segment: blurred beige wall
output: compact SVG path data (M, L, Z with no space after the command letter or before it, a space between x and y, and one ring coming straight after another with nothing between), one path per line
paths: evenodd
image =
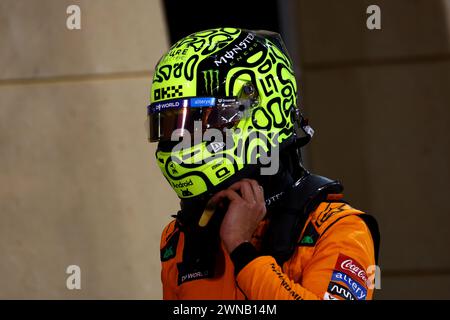
M161 298L159 251L159 237L163 227L177 208L177 198L162 177L153 160L154 146L148 144L144 125L153 69L159 56L169 47L161 5L158 0L38 0L1 0L0 6L0 298ZM66 287L66 267L73 264L81 266L81 290L68 291ZM75 3L81 7L81 30L66 29L66 7Z
M316 134L307 150L308 162L313 171L342 180L346 190L346 197L355 206L376 216L380 224L382 240L381 252L382 288L376 292L376 298L385 299L450 298L450 231L450 208L447 201L450 179L450 0L342 0L300 0L295 10L299 13L297 21L297 58L301 65L301 73L303 102ZM381 30L370 31L366 27L366 7L376 3L381 9Z

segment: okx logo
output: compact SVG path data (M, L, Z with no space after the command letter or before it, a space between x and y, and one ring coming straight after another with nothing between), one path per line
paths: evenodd
M156 101L165 99L169 98L182 97L183 95L182 89L183 89L182 85L178 85L176 86L172 86L155 89L154 94L154 100Z
M213 91L216 90L217 92L219 85L219 70L215 70L211 69L212 70L202 71L204 79L205 85L205 93L212 95L213 95Z

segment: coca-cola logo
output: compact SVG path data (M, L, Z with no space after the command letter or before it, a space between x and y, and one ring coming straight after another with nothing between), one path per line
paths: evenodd
M344 273L350 276L355 275L355 279L359 279L360 280L362 284L368 285L369 282L368 277L364 268L355 260L354 259L343 254L340 254L336 263L335 269Z
M349 271L354 274L358 276L364 283L367 282L367 277L366 272L353 262L353 260L349 259L348 259L341 263L341 267L343 271Z

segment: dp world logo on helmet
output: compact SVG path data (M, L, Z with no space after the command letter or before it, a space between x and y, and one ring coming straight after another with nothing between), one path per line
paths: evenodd
M240 129L230 129L226 128L222 130L215 128L209 128L203 131L201 121L194 121L194 135L193 140L190 131L183 129L177 129L172 132L171 141L175 141L179 142L173 148L171 154L171 161L177 164L187 163L197 165L216 161L221 158L226 159L232 164L236 163L240 165L253 164L261 165L260 170L260 175L273 175L277 173L279 168L279 150L278 135L264 130L255 131L250 133L244 138ZM210 146L206 148L210 154L206 157L201 157L197 156L198 152L193 152L192 148L203 144L203 142ZM172 183L174 188L180 188L192 185L192 180L178 183ZM197 155L186 159L187 154ZM234 141L236 136L239 141Z

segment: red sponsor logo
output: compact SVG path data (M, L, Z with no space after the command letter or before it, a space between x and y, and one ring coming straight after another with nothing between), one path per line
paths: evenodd
M340 254L336 263L335 269L339 271L343 272L348 275L354 275L356 276L358 280L360 280L362 284L367 285L368 281L368 278L364 268L355 260L345 255L341 254Z

